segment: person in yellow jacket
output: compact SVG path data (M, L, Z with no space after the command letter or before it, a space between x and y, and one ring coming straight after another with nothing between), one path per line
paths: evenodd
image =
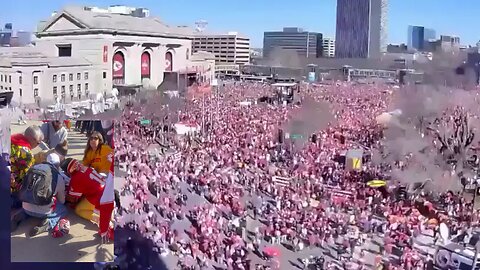
M95 169L99 173L103 173L106 175L109 173L111 164L113 161L113 151L111 147L104 143L103 137L100 132L94 131L90 136L85 149L83 160L83 165Z

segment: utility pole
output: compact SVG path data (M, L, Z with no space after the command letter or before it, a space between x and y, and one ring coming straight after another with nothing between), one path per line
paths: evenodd
M202 92L202 133L203 139L205 142L205 94L203 90Z

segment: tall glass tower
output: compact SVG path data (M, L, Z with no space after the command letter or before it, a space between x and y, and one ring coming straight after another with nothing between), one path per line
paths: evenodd
M336 50L335 56L341 58L363 58L380 56L381 52L386 52L387 44L387 22L388 4L387 0L337 0L336 42L335 44Z

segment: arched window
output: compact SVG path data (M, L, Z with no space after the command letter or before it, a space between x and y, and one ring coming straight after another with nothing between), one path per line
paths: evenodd
M115 84L124 84L125 80L125 58L123 53L121 52L116 52L113 57L112 70L112 75L114 83Z
M172 71L173 69L173 57L172 52L167 52L165 55L165 71Z
M141 78L150 78L151 61L150 54L149 52L144 52L141 56Z

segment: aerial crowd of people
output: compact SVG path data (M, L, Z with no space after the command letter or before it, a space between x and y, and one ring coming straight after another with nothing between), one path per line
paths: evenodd
M456 191L436 193L425 190L419 193L406 192L401 179L391 179L391 165L372 161L372 149L381 146L384 128L375 118L390 108L394 86L385 84L357 84L345 82L327 85L303 85L294 94L298 96L292 104L268 104L257 101L263 96L273 95L271 87L265 84L236 82L223 85L219 91L195 96L173 116L170 112L145 124L142 120L151 116L148 111L132 107L125 109L116 138L115 160L125 172L125 182L121 191L122 205L116 216L117 226L126 226L139 231L154 242L160 254L166 257L173 255L178 261L177 269L209 269L213 266L230 269L290 269L288 262L301 268L328 269L381 269L433 269L434 259L432 253L416 244L416 237L423 234L435 236L435 242L442 241L438 233L441 222L449 225L451 235L467 234L478 222L478 214L470 215L473 205ZM305 134L300 140L287 135L287 124L307 98L328 104L333 119L312 134ZM359 168L355 168L345 159L345 151L358 148L363 150ZM192 127L189 132L174 132L178 124ZM404 168L406 163L396 163L399 168ZM325 256L327 250L335 259ZM189 224L187 229L178 224ZM377 252L370 249L376 245Z
M393 94L399 88L388 84L358 84L350 82L327 84L302 84L294 91L291 103L274 101L282 95L267 84L237 82L225 84L212 92L190 93L184 104L165 105L155 97L139 107L129 101L114 129L112 122L77 122L75 128L89 136L81 162L67 157L67 130L60 121L47 121L42 127L28 126L23 134L12 134L10 155L12 204L12 231L30 215L42 221L29 232L32 237L48 230L56 238L68 233L67 204L80 216L99 224L99 234L113 240L112 210L116 226L137 231L152 242L159 255L167 261L173 261L176 269L299 269L429 269L444 262L433 257L435 247L428 248L419 239L430 239L431 244L441 244L454 236L467 243L478 224L480 214L462 190L436 190L425 187L426 179L398 179L393 170L403 171L416 164L414 152L390 164L378 156L385 148L384 142L386 125L379 123L378 116L391 109ZM25 187L52 174L56 180L50 197L34 194ZM473 135L463 134L466 139L448 139L431 130L420 136L430 136L433 145L444 145L439 149L443 153L458 141L472 143ZM113 165L119 169L122 186L116 193L120 198L113 198ZM452 113L447 115L446 120L460 126L462 111L455 107ZM306 105L327 106L321 110L305 109ZM34 155L32 150L38 146L45 150ZM412 190L410 183L420 183L420 188ZM453 146L452 157L461 152ZM447 237L441 226L446 226L449 231ZM298 116L313 113L302 120Z

